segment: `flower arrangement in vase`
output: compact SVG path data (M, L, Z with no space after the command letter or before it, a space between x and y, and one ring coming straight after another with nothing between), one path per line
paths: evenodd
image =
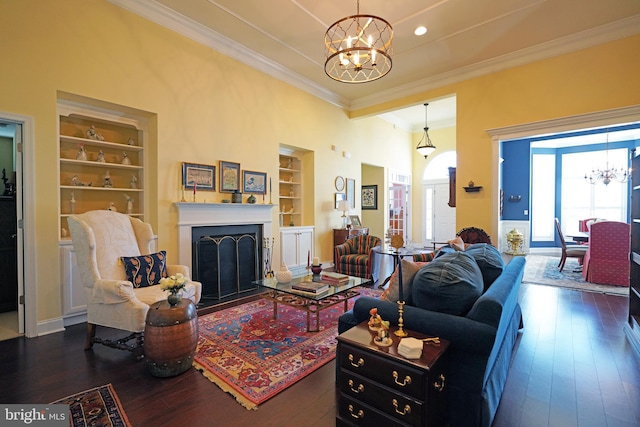
M160 285L161 289L170 292L169 297L168 295L167 300L171 306L177 305L181 298L180 294L181 290L185 288L187 280L182 273L176 273L178 274L167 277L160 279Z

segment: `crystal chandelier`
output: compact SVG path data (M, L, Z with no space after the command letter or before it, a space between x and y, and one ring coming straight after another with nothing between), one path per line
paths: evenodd
M436 148L431 141L428 133L427 110L428 103L425 103L425 122L424 133L416 148L416 149L420 155L424 156L425 160Z
M392 69L392 60L391 56L393 32L392 26L385 20L379 17L371 15L360 15L358 0L356 15L346 17L332 24L325 34L325 71L328 76L337 81L348 83L362 83L376 80L387 74Z
M609 153L609 134L607 131L606 140L606 156L605 169L592 170L590 174L585 174L585 180L591 184L595 184L601 181L606 187L611 181L616 181L620 183L625 183L629 178L629 173L628 169L620 168L609 168L609 163L608 159Z

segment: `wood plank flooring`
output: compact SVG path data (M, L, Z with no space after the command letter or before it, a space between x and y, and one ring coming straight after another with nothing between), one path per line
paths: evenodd
M522 284L521 297L525 326L515 354L494 427L539 426L623 427L640 425L640 357L634 353L623 332L627 316L627 298L623 297L581 292L539 285ZM85 325L75 325L64 332L32 339L19 338L0 342L0 361L4 371L0 376L0 403L45 403L96 386L112 383L132 424L136 426L331 426L335 425L335 363L331 362L253 411L246 410L197 371L190 370L174 378L160 379L149 375L143 362L135 362L129 353L100 346L89 352L83 351Z

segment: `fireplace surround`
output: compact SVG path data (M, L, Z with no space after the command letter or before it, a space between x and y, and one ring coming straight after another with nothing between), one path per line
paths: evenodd
M262 267L265 263L262 245L263 238L272 237L272 208L276 205L268 204L200 203L179 202L174 204L178 212L178 252L179 264L190 266L192 278L203 283L203 297L219 299L252 290L251 281L262 278Z

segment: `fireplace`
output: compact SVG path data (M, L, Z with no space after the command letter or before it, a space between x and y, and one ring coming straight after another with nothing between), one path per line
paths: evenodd
M178 213L178 264L189 266L192 278L203 283L203 298L221 299L255 289L251 284L252 281L262 278L264 262L262 243L264 238L270 238L272 234L272 204L198 203L181 202L175 203Z
M262 278L261 262L262 258L262 225L257 223L252 225L235 225L192 227L192 251L193 279L202 283L202 297L220 299L252 291L258 288L251 283Z

